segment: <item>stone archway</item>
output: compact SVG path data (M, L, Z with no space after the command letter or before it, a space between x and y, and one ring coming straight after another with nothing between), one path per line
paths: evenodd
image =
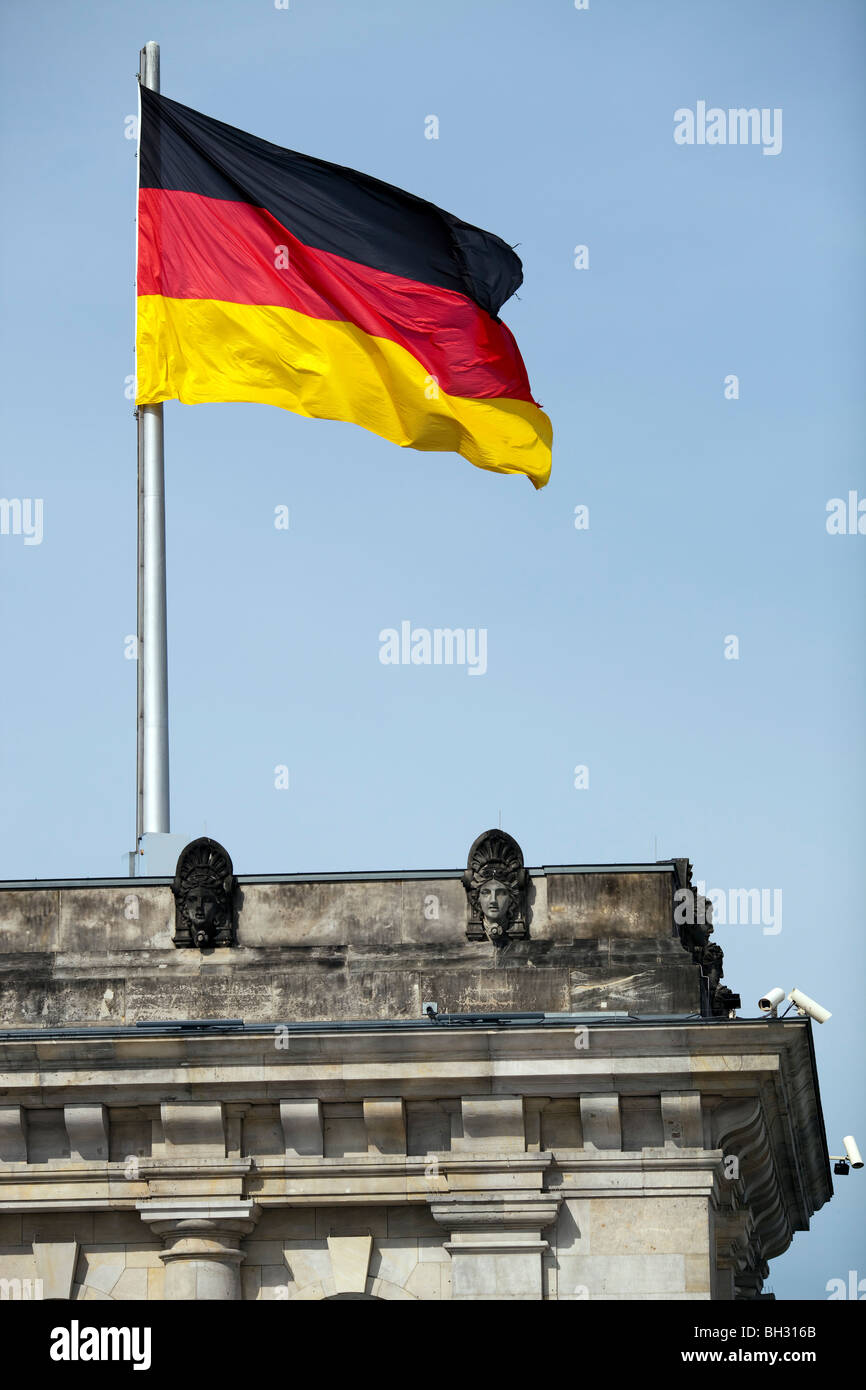
M385 1280L368 1278L364 1293L336 1293L333 1280L313 1281L294 1291L289 1293L289 1301L331 1301L353 1299L361 1299L367 1301L404 1300L417 1301L416 1296L408 1292L404 1288ZM372 1292L375 1284L376 1292Z

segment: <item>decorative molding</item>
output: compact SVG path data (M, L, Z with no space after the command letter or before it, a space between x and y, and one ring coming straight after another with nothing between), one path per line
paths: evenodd
M226 1229L241 1228L252 1230L260 1214L258 1204L252 1200L243 1200L232 1197L213 1197L209 1198L164 1198L139 1201L135 1205L143 1220L149 1224L158 1223L179 1224L193 1228L226 1224Z

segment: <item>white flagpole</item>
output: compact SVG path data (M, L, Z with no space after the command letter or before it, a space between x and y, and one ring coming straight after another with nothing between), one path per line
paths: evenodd
M163 405L138 406L138 654L136 852L140 853L142 835L170 832L169 789L168 713ZM160 90L160 53L158 43L148 41L140 55L140 84L154 91ZM139 156L140 160L140 118L139 114Z

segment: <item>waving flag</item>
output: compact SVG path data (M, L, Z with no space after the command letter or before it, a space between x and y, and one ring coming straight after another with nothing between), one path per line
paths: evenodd
M142 87L138 222L137 403L265 402L306 416L353 422L397 444L427 451L454 451L485 470L526 474L537 488L550 476L551 424L532 396L516 341L497 313L522 280L521 260L505 242L412 195L366 175L274 146Z

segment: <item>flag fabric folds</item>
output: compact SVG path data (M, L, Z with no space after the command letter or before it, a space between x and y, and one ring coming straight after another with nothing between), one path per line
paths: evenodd
M138 219L137 316L137 403L263 402L307 416L353 422L397 444L427 451L455 451L479 467L502 473L525 473L537 488L545 485L550 473L551 425L531 395L527 373L513 336L497 314L522 281L521 261L507 243L406 192L363 174L274 146L142 87Z

